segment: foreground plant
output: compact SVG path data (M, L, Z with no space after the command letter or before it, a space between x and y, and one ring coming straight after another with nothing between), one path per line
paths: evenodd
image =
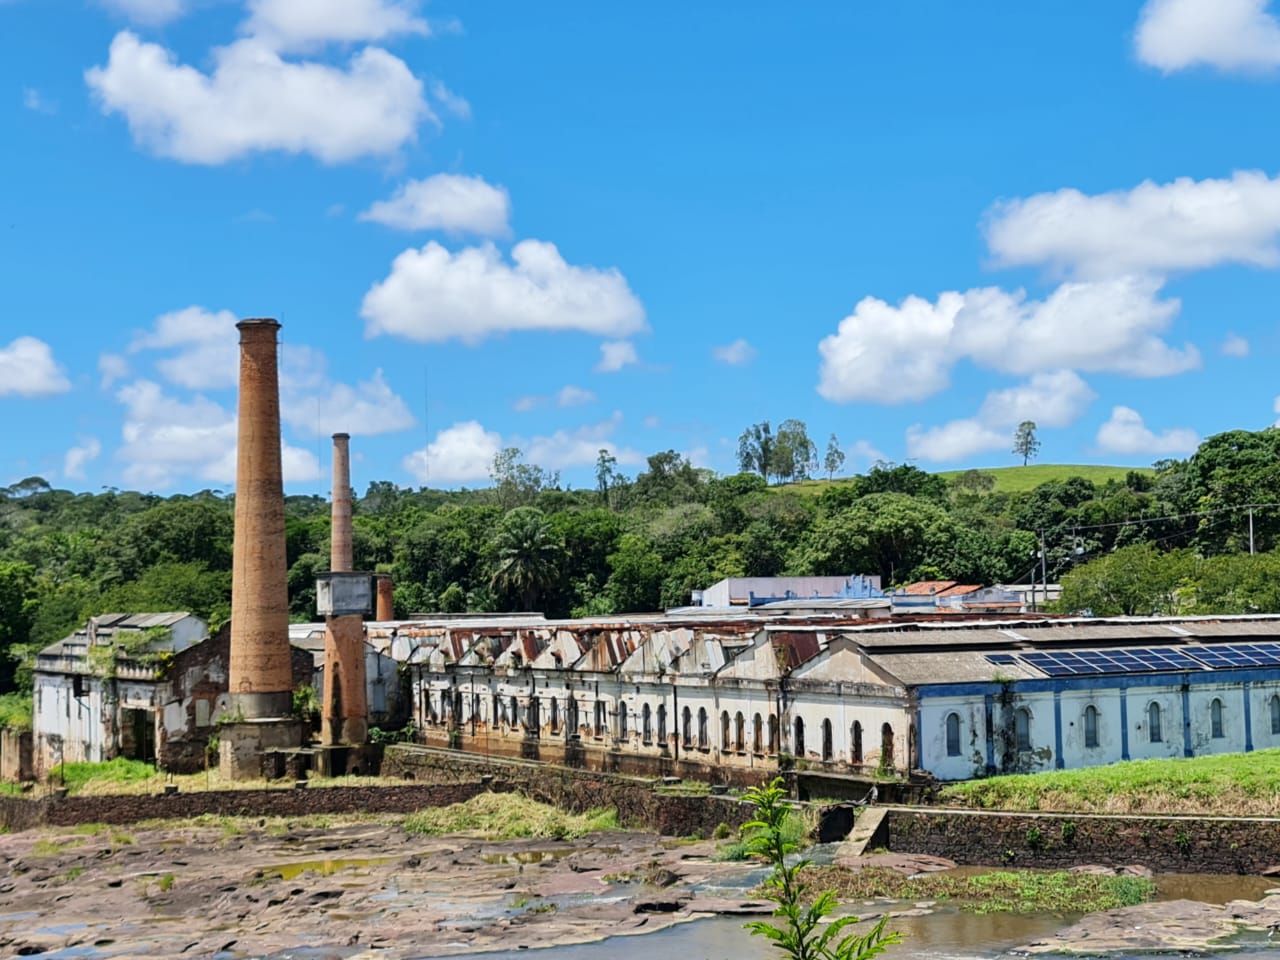
M844 933L845 929L859 920L856 916L844 916L823 924L838 905L835 893L830 889L819 892L810 903L805 900L810 887L799 876L811 863L803 858L788 867L786 857L798 849L798 844L785 836L784 827L788 812L782 778L776 778L768 785L748 790L743 797L755 807L757 818L742 827L750 852L772 864L773 871L765 883L766 897L777 904L772 915L781 922L753 921L744 926L754 935L765 936L786 955L797 960L867 960L880 954L890 945L902 941L899 932L885 932L886 915L866 934Z

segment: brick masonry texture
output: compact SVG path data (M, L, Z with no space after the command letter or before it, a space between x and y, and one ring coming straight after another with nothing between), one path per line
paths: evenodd
M919 812L895 809L888 812L886 844L893 852L932 854L970 865L1006 865L1016 867L1063 869L1086 864L1117 866L1141 864L1158 873L1262 874L1280 866L1280 820L1179 817L1110 817L1079 815L977 813L960 811Z

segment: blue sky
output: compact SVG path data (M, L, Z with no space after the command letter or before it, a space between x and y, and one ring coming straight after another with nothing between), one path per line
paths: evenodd
M1024 418L1039 423L1043 461L1139 464L1191 452L1200 437L1275 422L1280 202L1280 131L1271 120L1280 90L1280 20L1266 0L1099 0L971 5L938 0L883 4L423 4L403 0L0 0L0 417L0 484L38 473L59 486L184 491L233 488L236 317L281 319L287 478L291 491L327 493L329 433L352 433L354 484L482 485L495 451L513 445L575 486L591 485L596 450L607 446L632 473L649 453L672 448L717 471L734 471L737 435L753 421L802 418L820 447L835 432L855 472L879 458L935 469L1010 464L1013 427Z

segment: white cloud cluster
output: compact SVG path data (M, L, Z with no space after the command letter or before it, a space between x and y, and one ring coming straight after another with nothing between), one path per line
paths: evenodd
M1126 406L1115 406L1109 419L1100 427L1095 441L1102 452L1133 456L1181 456L1193 452L1199 444L1199 437L1195 430L1187 428L1171 428L1158 434L1146 426L1142 417L1136 410Z
M1248 356L1250 349L1250 344L1247 339L1238 335L1232 333L1227 335L1220 348L1221 355L1240 358Z
M234 482L236 473L237 424L234 413L201 395L185 401L167 393L154 381L138 380L121 388L116 395L126 410L122 433L123 443L115 456L125 463L124 478L127 483L148 489L166 489L182 477L194 477L204 481L225 484ZM320 465L315 455L305 450L285 444L281 447L285 483L311 481L321 477Z
M1028 419L1042 428L1064 427L1078 420L1097 395L1074 371L1062 370L1034 375L1024 384L988 393L976 417L955 420L937 427L925 428L918 425L909 428L907 435L908 457L938 462L961 460L976 454L1009 446L1012 442L1012 429Z
M1202 269L1229 263L1268 267L1280 266L1280 177L1272 178L1259 171L1236 171L1230 178L1197 180L1184 177L1162 185L1148 181L1133 188L1090 196L1070 188L997 204L986 216L985 235L998 264L1006 266L1041 265L1084 277L1103 277Z
M1227 71L1263 71L1280 67L1280 21L1269 9L1271 0L1149 0L1141 11L1135 42L1137 56L1142 62L1167 72L1203 65Z
M714 347L712 351L713 358L719 362L734 366L747 364L756 356L757 351L747 340L740 338L728 344Z
M160 155L191 163L218 164L259 151L309 153L326 163L390 154L415 137L418 124L430 115L421 84L402 60L374 46L356 52L344 70L318 62L286 62L271 45L250 37L213 51L214 69L209 75L177 62L171 52L124 30L112 40L107 66L90 68L85 77L104 112L124 114L136 142Z
M129 346L129 354L137 354L144 351L176 351L155 361L156 367L170 383L195 390L217 389L235 386L238 378L239 348L236 327L237 317L230 311L210 311L198 306L191 306L159 316L152 329L135 334ZM109 369L113 377L122 376L122 369L108 355L100 358L100 368L106 377Z
M32 397L47 396L70 391L71 384L61 366L55 359L51 347L45 342L31 336L20 336L5 346L0 346L0 396L13 395Z
M321 365L317 375L300 383L292 379L287 371L282 375L281 394L281 416L283 421L296 429L314 436L327 436L337 432L345 432L355 436L371 436L402 431L414 426L415 420L402 398L396 394L386 382L381 369L376 370L371 378L355 385L328 382Z
M416 15L416 4L382 0L248 0L249 17L243 27L244 32L282 51L310 50L328 43L355 43L383 41L399 35L409 34L428 35L430 31L427 22Z
M23 105L27 110L48 115L56 114L58 109L57 102L46 98L39 90L29 87L23 87Z
M926 399L948 386L951 367L964 358L989 369L1022 376L1066 368L1149 377L1169 375L1198 367L1201 357L1195 346L1172 347L1161 338L1179 309L1179 301L1158 299L1161 283L1151 278L1126 277L1095 282L1063 284L1043 301L1028 300L1024 293L988 288L942 294L935 303L911 296L896 307L875 298L865 298L819 346L821 357L819 392L833 402L866 401L896 403Z
M644 456L631 448L620 448L610 439L622 421L622 414L616 413L607 420L570 429L562 429L545 436L505 438L474 420L457 423L439 432L427 446L404 457L403 467L422 484L445 484L487 480L495 456L505 447L513 446L523 450L526 462L554 470L594 464L600 449L607 449L623 464L644 463Z
M453 234L469 233L479 236L505 236L509 234L510 198L505 188L487 183L483 178L449 174L437 174L422 180L411 180L399 187L391 199L374 203L358 219L410 231L438 230Z
M367 291L361 310L368 336L388 334L419 342L435 342L456 338L473 345L490 336L520 330L573 330L604 336L623 336L646 329L644 310L619 271L569 265L552 243L526 239L513 247L509 264L494 245L488 243L454 253L434 241L419 249L408 249L396 258L387 277Z

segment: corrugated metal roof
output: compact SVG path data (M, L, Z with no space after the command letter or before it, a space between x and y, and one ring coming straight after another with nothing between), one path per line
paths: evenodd
M905 684L911 686L935 683L992 682L1001 679L1036 679L1044 677L1043 673L1021 663L995 665L989 662L982 651L952 651L920 654L870 654L868 659Z

